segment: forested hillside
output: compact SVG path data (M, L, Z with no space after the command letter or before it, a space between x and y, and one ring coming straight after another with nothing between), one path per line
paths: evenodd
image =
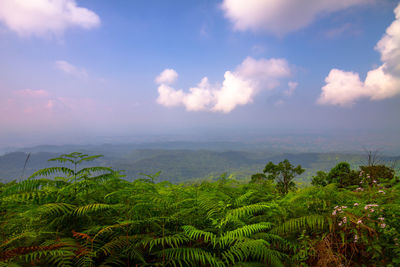
M268 160L277 163L285 159L287 159L294 164L301 164L306 171L295 179L300 182L310 183L313 175L320 170L326 171L332 168L339 162L344 161L348 162L355 168L366 163L366 154L326 153L284 153L276 151L264 150L227 150L220 148L214 150L196 149L173 149L134 149L130 147L113 145L104 147L88 147L79 151L89 154L105 154L103 158L97 160L97 166L111 167L115 170L123 170L127 180L143 177L140 173L151 174L161 171L160 180L175 183L191 180L215 179L223 173L231 175L237 179L249 179L252 173L260 172ZM47 160L58 155L55 151L63 149L59 147L41 147L32 151L24 169L25 162L28 154L24 152L18 152L10 153L0 156L0 183L28 177L39 169L55 165ZM400 167L400 157L393 157L381 156L379 159L381 163L392 165L396 168ZM43 150L47 152L37 152ZM91 166L87 164L83 166Z
M400 187L399 178L391 167L373 162L353 169L347 162L340 162L327 172L320 171L312 180L312 186L300 190L293 180L305 171L303 167L286 160L277 163L269 162L260 170L255 171L249 180L237 180L224 175L213 181L207 181L178 184L158 180L158 175L150 175L132 181L114 169L105 167L85 167L93 161L101 161L101 156L91 156L75 152L59 156L50 160L53 166L38 170L25 181L0 184L0 266L399 266L400 262Z

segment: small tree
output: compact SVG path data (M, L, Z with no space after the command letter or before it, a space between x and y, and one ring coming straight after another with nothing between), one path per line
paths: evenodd
M367 179L366 180L369 184L373 184L374 179L377 183L382 183L380 182L386 183L390 182L395 176L395 170L392 168L388 167L384 165L370 165L368 166L360 166L361 172Z
M277 190L283 194L287 194L291 190L297 188L293 180L296 175L302 174L305 170L299 165L295 168L286 158L285 160L276 165L274 163L270 162L266 165L263 171L266 175L267 179L274 180L277 182Z
M327 173L323 171L317 171L316 175L312 177L312 181L311 184L315 186L326 186L327 184Z
M358 185L361 180L360 181L359 173L353 170L351 170L350 164L346 162L339 162L335 167L331 169L326 178L327 182L330 183L337 183L339 187L344 187L352 185Z
M263 173L256 173L251 176L251 180L250 183L255 183L260 184L264 183L267 179L267 176Z

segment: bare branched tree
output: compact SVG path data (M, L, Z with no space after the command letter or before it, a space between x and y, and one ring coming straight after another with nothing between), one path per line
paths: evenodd
M374 166L379 164L380 162L381 164L381 154L379 150L378 149L372 150L364 148L364 152L365 152L367 157L366 166Z

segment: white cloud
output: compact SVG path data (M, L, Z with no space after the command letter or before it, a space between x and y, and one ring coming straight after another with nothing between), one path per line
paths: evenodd
M396 20L387 28L386 33L378 43L375 49L381 53L381 59L383 63L381 66L368 72L364 82L361 81L358 73L344 71L336 69L332 69L326 79L326 85L322 88L322 92L317 102L320 104L325 104L345 106L350 106L357 100L363 98L368 98L371 100L380 100L393 97L400 94L400 3L395 10Z
M57 68L63 72L67 74L72 75L77 77L86 78L88 75L85 69L83 68L77 67L66 61L60 60L55 62Z
M175 90L175 89L164 84L161 84L158 88L159 98L158 96L157 102L162 105L169 107L176 106L182 103L182 99L184 98L185 94L180 90Z
M386 63L386 69L393 73L400 75L400 3L394 10L396 19L386 30L386 32L382 39L378 43L375 49L381 53L381 58L382 62Z
M280 35L303 28L310 24L319 16L348 8L352 6L365 4L374 0L308 0L310 1L299 0L224 0L221 6L226 16L234 25L234 29L242 31L246 30L271 32Z
M159 84L171 84L175 82L178 77L178 75L176 71L172 69L166 69L156 77L155 82Z
M256 93L256 88L251 80L244 79L238 75L237 75L229 71L225 72L223 85L221 89L214 92L215 96L215 104L212 108L213 111L219 111L224 113L228 113L234 109L238 105L244 105L253 102L253 97Z
M284 91L284 93L286 96L290 96L293 95L293 94L296 89L298 85L298 83L296 82L288 82L288 87L289 87L288 89Z
M326 85L322 89L322 93L318 101L319 104L326 104L346 106L353 104L354 100L359 97L368 95L360 79L359 74L351 72L347 72L337 69L332 69L329 74L325 79Z
M235 71L226 71L224 75L224 81L220 84L210 84L207 77L204 77L198 85L189 89L189 93L181 90L177 90L162 82L158 88L159 96L156 101L162 105L169 107L176 106L184 106L189 111L207 111L229 113L238 106L251 103L256 94L261 90L265 89L270 90L280 85L279 80L290 76L291 72L289 65L285 59L256 59L248 57L237 67ZM163 76L164 71L156 78ZM170 73L175 73L175 78L178 76L175 71ZM169 78L163 81L170 82Z
M97 14L90 10L82 7L77 6L75 0L0 0L0 20L11 30L22 36L28 36L32 35L43 36L48 34L61 35L68 27L80 27L86 29L90 29L100 25L100 19Z

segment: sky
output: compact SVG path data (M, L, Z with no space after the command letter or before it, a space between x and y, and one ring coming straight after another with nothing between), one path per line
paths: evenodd
M86 142L102 137L175 134L186 135L211 135L215 133L253 133L264 134L281 132L292 133L334 132L377 133L394 136L400 133L400 2L390 0L220 0L122 1L94 0L0 0L0 147L49 143L65 143Z

